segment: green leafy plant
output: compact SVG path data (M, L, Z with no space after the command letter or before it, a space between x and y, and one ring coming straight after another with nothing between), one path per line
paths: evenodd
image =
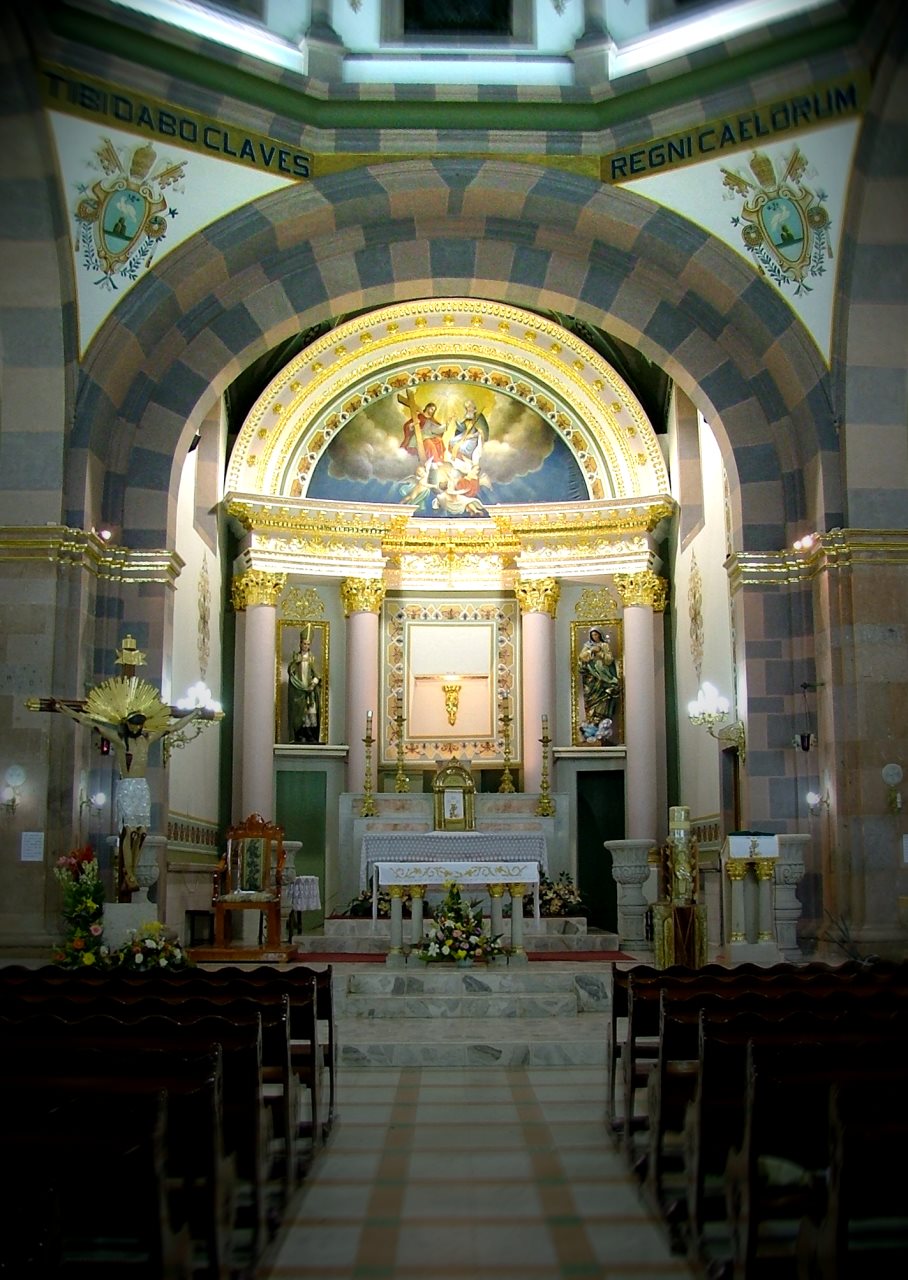
M108 957L108 949L103 940L103 908L105 892L92 846L83 846L58 859L53 871L62 891L63 940L53 953L54 963L73 968L106 964Z
M506 954L498 936L493 937L483 931L482 913L477 904L464 901L457 883L449 882L445 884L445 896L434 912L434 927L423 942L412 950L411 955L428 963L463 961L485 962L494 956Z

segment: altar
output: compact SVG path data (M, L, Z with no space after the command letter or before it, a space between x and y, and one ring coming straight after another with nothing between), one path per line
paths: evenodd
M409 861L428 863L448 861L459 862L537 862L542 875L548 876L547 844L542 831L489 830L453 831L371 830L362 835L360 875L361 888L369 887L373 880L372 867L379 862L401 863Z
M523 960L523 887L533 887L535 919L540 919L539 892L540 876L548 873L546 838L541 832L515 831L431 831L370 831L363 834L361 853L361 883L372 886L373 919L377 918L379 884L391 887L391 946L388 959L392 964L403 952L401 890L409 886L412 897L412 942L416 945L422 932L423 895L427 885L441 885L453 881L462 885L474 884L488 890L491 901L491 926L493 934L500 935L503 927L502 896L507 885L512 899L511 924L512 959Z

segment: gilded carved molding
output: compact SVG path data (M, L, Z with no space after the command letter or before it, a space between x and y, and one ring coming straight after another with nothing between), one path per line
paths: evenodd
M635 606L648 606L655 612L663 612L667 603L668 585L667 580L656 574L650 569L636 574L615 574L614 584L621 597L625 608Z
M251 607L262 605L275 606L286 584L286 575L269 573L255 569L249 569L233 580L231 587L232 606L238 613Z
M133 549L104 542L95 531L53 526L8 526L0 529L0 562L42 562L83 569L100 581L130 583L159 583L173 588L184 567L184 562L177 552L165 549Z
M357 612L379 613L385 594L385 584L380 580L347 578L340 583L340 595L345 617Z
M548 613L554 620L560 595L560 585L553 577L527 581L522 580L515 583L515 594L522 614L534 612Z
M815 533L801 550L785 549L780 551L759 553L733 552L726 563L731 592L735 593L745 586L772 586L808 583L821 574L860 566L877 567L908 565L908 530L891 529L887 530L834 529L824 533Z

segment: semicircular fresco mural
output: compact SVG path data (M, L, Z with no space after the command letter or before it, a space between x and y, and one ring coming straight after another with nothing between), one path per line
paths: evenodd
M421 518L486 516L490 507L502 504L584 501L590 497L583 473L569 447L539 412L522 401L493 388L450 380L392 393L360 409L324 450L305 488L306 498L371 503L401 503ZM293 486L297 496L303 493L302 480Z

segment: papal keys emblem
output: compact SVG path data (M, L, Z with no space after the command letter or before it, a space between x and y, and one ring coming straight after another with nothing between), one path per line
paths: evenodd
M722 168L723 185L744 199L740 215L732 219L733 226L740 227L744 244L763 270L779 285L794 284L796 294L809 289L806 278L823 274L826 260L832 256L828 211L824 208L825 192L810 190L801 180L808 163L797 146L778 175L772 160L765 153L755 152L749 166L756 183L738 173Z
M168 204L162 190L184 178L184 162L158 164L155 149L147 143L136 146L125 160L108 138L104 138L96 153L105 176L84 190L78 202L75 216L80 225L80 244L84 265L91 270L100 270L111 285L116 274L134 280L141 268L149 266L155 249L167 231Z

